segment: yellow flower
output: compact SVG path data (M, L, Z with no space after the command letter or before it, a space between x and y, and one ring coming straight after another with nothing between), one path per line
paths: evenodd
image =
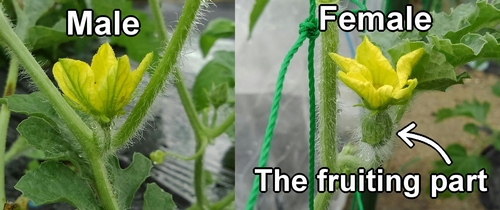
M423 48L413 51L401 57L396 64L396 70L394 70L389 61L383 55L380 49L374 45L365 37L362 43L358 46L355 59L346 58L335 53L329 53L330 57L339 65L342 71L338 72L338 76L341 81L363 98L364 103L366 108L373 110L382 110L393 104L397 104L410 98L414 89L418 83L417 79L409 79L413 68L425 52Z
M99 122L108 123L118 115L123 113L123 107L129 103L132 95L142 78L152 59L152 53L147 54L136 70L131 72L129 58L125 55L117 59L111 47L107 42L99 47L97 54L93 58L90 66L86 63L82 61L65 58L58 61L53 67L53 73L57 82L65 97L74 107L82 111L98 117Z

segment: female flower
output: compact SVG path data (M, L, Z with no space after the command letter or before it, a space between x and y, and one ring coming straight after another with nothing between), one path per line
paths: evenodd
M108 123L118 115L123 113L123 107L130 102L131 96L137 87L150 63L152 58L152 53L147 54L135 71L130 70L129 58L125 55L117 59L110 45L106 43L99 48L97 53L93 58L90 66L86 63L82 61L67 58L59 60L53 67L53 73L57 82L65 97L73 107L89 114L96 116L101 123Z
M339 79L358 94L363 99L365 107L372 110L383 110L392 104L396 104L409 99L418 83L417 79L409 79L413 68L425 52L423 48L413 51L401 57L396 64L396 70L394 70L389 61L383 55L380 49L374 45L365 37L362 43L358 46L355 59L346 58L335 53L329 53L330 57L339 65L342 71L338 72Z

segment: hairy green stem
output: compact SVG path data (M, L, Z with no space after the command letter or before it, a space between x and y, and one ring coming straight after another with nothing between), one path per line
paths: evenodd
M118 132L116 136L113 140L113 147L121 147L136 131L140 125L152 104L164 86L164 84L173 68L174 68L179 55L186 40L191 27L194 21L201 2L200 0L187 0L184 5L184 7L176 28L174 32L170 43L166 48L162 58L143 94L141 95L139 100L123 125ZM157 4L151 4L159 7L159 3Z
M193 129L196 140L196 154L193 156L195 159L194 179L195 193L197 200L196 205L201 209L205 207L204 182L203 184L204 179L203 162L206 145L208 141L206 134L206 130L199 118L194 104L191 99L191 97L182 77L180 70L173 63L173 73L176 80L175 83L177 91L179 95L189 121ZM158 28L159 37L168 45L166 46L178 45L175 41L175 32L169 44L168 34L160 7L160 4L158 0L149 0L149 3ZM189 30L191 26L187 27L182 25L180 20L176 28L181 28ZM189 8L189 4L194 2L192 1L187 1L184 6L185 9ZM196 10L200 3L198 0ZM196 12L194 9L189 12ZM165 57L168 51L166 51L164 55ZM182 14L184 15L184 10Z
M0 110L0 157L5 157L6 145L8 129L10 118L10 111L8 108L7 104L2 104ZM9 66L7 79L3 97L9 96L15 93L17 82L19 67L19 63L17 59L13 56L10 62ZM6 160L0 160L0 204L6 203L5 184L5 166Z
M109 181L108 172L104 161L102 156L95 152L91 152L88 156L90 165L94 176L95 186L100 199L100 201L105 210L119 210L123 208L120 208L116 199L115 193L113 191L113 187Z
M319 124L320 148L319 146L321 160L320 158L320 167L328 167L331 172L337 171L338 167L336 166L337 156L336 134L337 94L337 65L329 58L329 53L338 51L338 45L339 41L337 23L328 23L328 27L327 31L321 33L321 70L320 74L321 78L320 87ZM333 193L319 193L315 199L315 210L323 210L328 209Z

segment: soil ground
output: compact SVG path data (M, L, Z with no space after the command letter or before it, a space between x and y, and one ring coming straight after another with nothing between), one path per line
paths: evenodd
M462 131L463 125L469 121L465 118L455 118L436 123L433 114L441 108L452 107L465 100L471 100L475 98L481 101L489 101L491 105L490 111L488 115L488 121L493 127L498 129L500 126L500 109L495 108L500 106L500 98L494 96L491 91L491 87L499 80L497 76L475 71L470 71L471 75L473 79L466 81L464 85L457 85L452 87L446 92L433 92L423 93L416 98L400 123L400 127L404 126L414 120L418 125L414 131L425 135L435 140L444 148L453 143L459 143L466 147L470 153L473 150L477 149L478 141L475 137ZM402 210L427 209L473 209L480 210L484 208L480 202L478 193L474 193L468 196L462 201L454 197L446 199L432 199L424 192L416 199L407 199L400 193L383 193L378 196L376 210L391 210L398 209ZM429 175L432 168L432 162L441 159L437 152L429 147L417 143L413 149L409 149L402 141L398 141L396 149L391 160L384 165L385 171L390 172L399 171L403 167L407 166L400 174L415 173L421 174L422 191L424 191L427 184L429 183ZM414 161L418 157L419 161L408 166L408 163Z

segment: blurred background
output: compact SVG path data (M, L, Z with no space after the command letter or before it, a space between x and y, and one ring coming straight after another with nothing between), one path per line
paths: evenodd
M432 199L427 194L430 173L436 170L436 162L442 161L439 155L431 148L423 145L418 145L411 150L399 140L392 158L383 165L386 172L405 174L410 173L418 173L422 175L422 195L415 199L408 199L399 193L362 193L364 209L390 210L395 209L500 209L498 193L499 182L496 178L498 173L498 150L493 147L500 139L484 126L470 130L472 119L461 117L440 121L437 114L440 110L453 108L457 105L476 112L487 112L487 124L493 128L499 128L500 99L496 93L500 71L498 63L490 61L478 61L456 68L457 72L468 71L473 79L466 80L464 85L453 86L445 92L426 92L417 96L400 123L400 128L413 121L419 123L415 131L435 139L444 148L459 144L469 155L459 159L466 165L477 165L476 159L489 160L492 166L488 183L490 194L474 193L446 198ZM244 209L254 180L253 168L257 166L275 88L278 72L284 57L297 38L299 25L308 15L309 2L302 0L281 0L269 1L249 38L249 16L255 1L236 0L236 22L237 26L236 43L237 64L236 83L237 116L236 123L236 155L237 209ZM290 174L308 173L308 114L307 41L290 63L285 81L278 121L275 131L267 167L281 167L282 172ZM413 4L416 12L423 10L449 13L455 6L476 1L430 0L373 0L366 3L367 10L404 11L406 4ZM341 141L347 141L349 131L358 125L360 110L351 106L359 102L359 97L340 82L338 126ZM307 193L274 193L270 191L260 195L256 209L268 210L308 209ZM353 58L355 49L361 41L359 32L341 33L339 54ZM337 192L330 209L353 209L352 195ZM344 10L358 9L353 3L344 0L340 4ZM472 101L477 98L478 103L469 103L474 105L464 105L465 101Z

